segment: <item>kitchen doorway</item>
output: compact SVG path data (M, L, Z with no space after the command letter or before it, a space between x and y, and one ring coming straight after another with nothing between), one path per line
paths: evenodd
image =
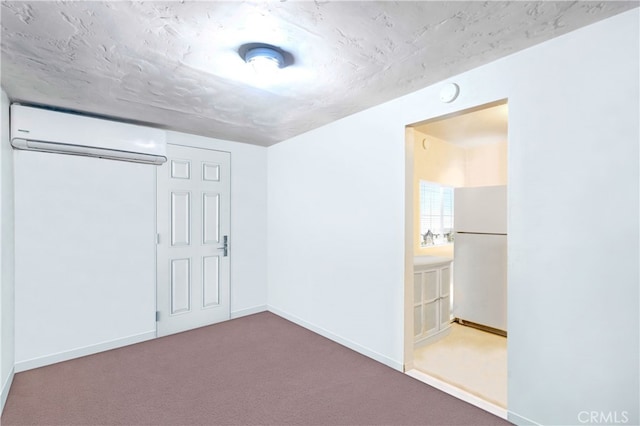
M405 372L415 377L506 419L507 393L507 200L508 107L506 99L493 103L412 124L406 126L406 218L405 253Z

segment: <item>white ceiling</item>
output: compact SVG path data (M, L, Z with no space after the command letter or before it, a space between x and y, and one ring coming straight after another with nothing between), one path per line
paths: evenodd
M638 6L638 1L612 2L546 1L542 2L456 1L365 1L343 2L280 1L266 2L185 1L181 2L1 1L2 86L13 101L101 115L211 137L268 146L343 117L416 90L559 35ZM272 44L290 53L295 61L268 84L258 80L237 52L241 45L255 42Z
M489 144L506 142L508 137L508 104L502 104L472 111L436 120L432 120L427 123L411 126L423 134L431 136L463 148L474 147Z

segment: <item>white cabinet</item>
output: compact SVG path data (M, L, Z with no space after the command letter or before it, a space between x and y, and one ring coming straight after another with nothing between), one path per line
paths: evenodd
M450 331L451 271L451 259L426 257L416 257L414 264L414 343L426 343L441 337Z

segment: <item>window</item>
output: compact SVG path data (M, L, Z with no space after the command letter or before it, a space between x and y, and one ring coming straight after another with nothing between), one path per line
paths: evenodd
M420 181L420 242L421 247L427 247L448 244L453 242L453 208L454 204L453 195L453 188L436 183L424 181Z

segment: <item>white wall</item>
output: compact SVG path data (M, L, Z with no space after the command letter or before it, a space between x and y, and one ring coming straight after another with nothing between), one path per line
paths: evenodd
M617 414L618 420L626 410L630 424L639 424L639 279L639 142L640 138L639 81L639 13L637 9L549 43L549 48L536 47L523 54L523 62L540 61L535 70L537 84L518 84L513 77L514 95L510 96L509 193L511 210L509 232L517 238L510 239L509 264L509 406L511 411L544 424L575 423L582 410Z
M639 328L638 258L639 136L638 51L639 13L636 9L452 78L461 88L460 97L450 105L438 102L438 84L275 145L268 150L269 242L269 308L399 369L403 362L405 125L507 98L510 112L509 135L509 417L515 423L578 424L581 411L626 414L629 424L638 424ZM599 229L603 217L610 221L611 227Z
M21 371L43 365L148 339L155 337L155 166L82 157L15 150L16 211L16 370ZM236 317L266 310L266 148L200 137L168 131L168 143L196 146L231 152L232 217L231 222L231 316Z
M20 371L57 361L155 337L155 166L85 157L15 150L16 276L16 370Z
M1 233L0 248L0 379L0 413L2 412L13 376L14 370L14 212L13 208L14 200L13 156L10 145L9 136L9 101L3 89L0 98L0 229Z
M470 187L500 185L507 185L508 169L507 171L508 145L507 140L465 149L465 187Z
M267 240L267 151L264 147L215 139L175 132L167 132L167 142L171 144L190 146L231 152L231 235L230 239L231 261L231 314L232 318L267 310L267 258L266 254Z
M403 283L404 199L404 123L390 124L388 112L383 108L374 108L269 148L268 165L269 233L268 250L269 280L268 297L270 310L398 369L402 367L402 323Z

